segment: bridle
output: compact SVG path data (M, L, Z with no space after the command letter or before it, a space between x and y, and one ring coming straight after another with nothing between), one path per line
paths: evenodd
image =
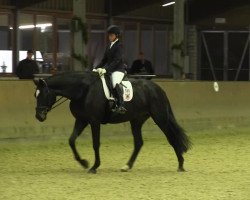
M66 102L66 101L70 99L63 97L61 97L53 103L51 103L51 98L49 98L49 102L48 104L50 105L44 106L40 106L36 107L36 111L37 110L41 111L42 114L47 113L59 106ZM43 81L44 84L48 92L48 95L52 93L51 92L46 81L43 79L40 80ZM98 79L99 81L99 75L97 78L92 81L90 85L91 85L97 81ZM60 100L65 99L62 101Z
M36 110L38 110L42 112L42 114L44 114L49 112L62 104L68 100L67 98L63 97L61 97L53 103L52 102L52 101L49 95L51 94L51 92L48 86L46 81L42 79L43 82L45 86L47 91L48 91L49 101L47 106L40 106L36 107ZM62 101L60 100L65 99Z
M56 100L56 102L54 104L56 104L56 105L55 105L50 110L52 110L59 106L68 100L70 100L64 97L60 97L58 100ZM61 101L63 98L65 98L63 101ZM58 104L56 104L57 102ZM61 101L61 102L60 101ZM58 102L59 102L59 103Z

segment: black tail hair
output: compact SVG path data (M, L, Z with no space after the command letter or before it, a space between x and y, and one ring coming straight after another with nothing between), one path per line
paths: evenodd
M186 134L184 129L178 124L176 120L171 107L169 103L168 110L168 128L169 136L171 136L171 138L168 138L170 143L178 149L179 153L181 153L181 154L188 151L191 148L192 144L189 138Z

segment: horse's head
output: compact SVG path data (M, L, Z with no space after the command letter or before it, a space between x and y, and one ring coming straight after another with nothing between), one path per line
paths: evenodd
M56 101L56 94L51 90L49 88L45 80L41 79L37 80L39 81L34 81L37 87L36 89L35 96L37 101L36 112L36 118L41 122L45 121L46 119L47 114L51 109L53 105Z

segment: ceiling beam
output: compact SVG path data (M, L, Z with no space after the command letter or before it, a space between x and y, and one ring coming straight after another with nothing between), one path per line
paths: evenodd
M23 9L23 8L31 6L38 3L46 1L47 0L11 0L12 7L13 6L14 6L18 9Z
M233 8L239 7L244 5L248 5L250 4L249 0L218 0L208 0L210 1L204 0L188 0L188 7L191 21L208 17L209 16L223 12Z
M112 0L112 15L115 16L123 14L127 12L128 12L144 7L155 4L160 3L158 4L162 3L162 0L121 0L123 1L117 0ZM109 0L105 1L108 2L109 2Z

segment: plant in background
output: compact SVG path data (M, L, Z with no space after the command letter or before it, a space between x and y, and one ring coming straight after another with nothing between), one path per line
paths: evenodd
M81 18L76 16L74 16L71 20L71 33L73 33L73 34L78 32L81 31L82 37L82 42L84 42L84 44L87 44L88 40L88 31L87 24L82 22ZM76 54L74 50L73 48L71 57L77 60L82 63L83 68L86 68L88 65L88 61L87 56L84 56L80 54Z
M181 57L185 57L184 44L184 43L182 40L181 43L177 44L173 44L171 49L174 50L181 51L180 54L181 52ZM173 67L177 68L181 70L181 73L183 73L183 66L180 65L176 63L172 63Z

